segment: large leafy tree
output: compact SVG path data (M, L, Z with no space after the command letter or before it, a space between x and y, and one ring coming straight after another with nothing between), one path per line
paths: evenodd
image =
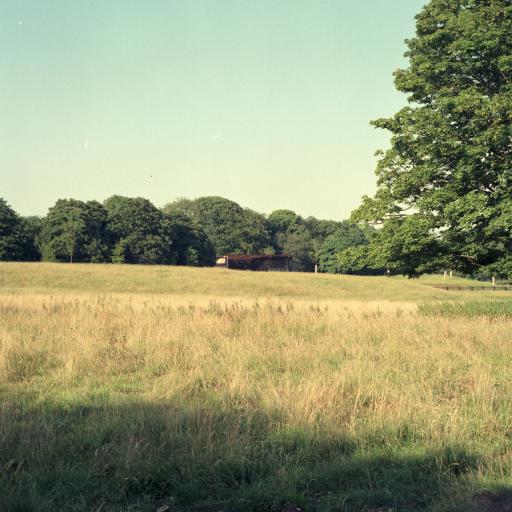
M89 201L85 202L73 199L60 199L49 210L47 215L42 219L40 231L37 237L40 251L44 260L49 261L90 262L100 262L107 261L109 254L109 248L106 229L107 217L107 211L98 201Z
M441 266L447 266L467 272L499 272L506 275L512 267L510 260L512 245L512 83L512 0L431 0L417 17L417 36L407 42L410 67L395 72L396 89L409 95L410 104L391 118L377 120L373 124L392 133L391 148L382 154L377 168L378 190L373 198L364 197L362 205L353 215L353 219L384 223L385 228L376 239L387 266L410 275Z
M107 212L107 227L111 243L113 247L112 260L117 263L144 263L163 264L173 262L170 234L165 223L165 215L148 200L140 197L132 198L114 195L103 202Z

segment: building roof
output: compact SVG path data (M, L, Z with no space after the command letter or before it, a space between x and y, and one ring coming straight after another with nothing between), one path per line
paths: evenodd
M268 259L292 259L292 256L284 254L274 255L261 255L239 254L228 254L223 256L223 258L227 258L231 261L250 261Z

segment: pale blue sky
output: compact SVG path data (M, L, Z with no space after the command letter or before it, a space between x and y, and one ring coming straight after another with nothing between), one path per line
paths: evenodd
M388 145L388 135L369 126L370 120L392 114L406 102L404 97L393 89L392 70L404 66L404 39L414 34L414 16L427 0L0 0L0 194L21 214L44 214L57 198L104 199L113 194L146 197L159 206L182 196L222 195L263 213L284 207L305 215L343 220L359 204L360 196L375 191L375 151Z

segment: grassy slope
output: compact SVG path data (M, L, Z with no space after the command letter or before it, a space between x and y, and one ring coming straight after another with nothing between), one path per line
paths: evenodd
M236 297L253 299L270 298L288 299L370 301L396 301L400 302L438 300L468 297L467 292L448 292L424 286L444 282L440 276L426 276L418 280L409 280L405 278L338 276L324 274L282 273L261 273L243 272L212 268L203 269L165 266L153 267L147 266L95 265L76 264L68 265L41 263L36 264L18 263L0 263L0 292L7 293L89 292L98 293L164 294L168 296L229 298ZM450 284L469 284L469 280L454 278L449 280ZM496 296L490 292L490 297Z
M0 510L18 511L83 510L154 510L165 504L179 511L279 510L286 501L298 502L309 511L361 510L440 511L471 510L471 497L482 490L508 486L512 475L512 411L510 357L512 350L512 320L478 315L440 315L431 307L428 317L402 307L374 310L365 303L389 301L397 304L469 297L486 301L511 294L447 293L404 279L228 272L216 269L30 264L0 264Z

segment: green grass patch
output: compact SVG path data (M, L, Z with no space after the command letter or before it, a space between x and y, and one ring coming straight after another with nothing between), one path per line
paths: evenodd
M483 300L463 302L458 303L452 302L433 302L420 304L418 307L421 314L427 316L458 317L467 318L487 317L494 318L512 318L512 299L505 299L503 300Z
M311 511L364 511L375 509L414 511L433 510L441 504L453 503L452 490L480 465L478 456L459 447L427 448L397 439L395 446L382 447L382 441L336 435L307 428L290 428L283 424L283 417L270 411L255 413L168 402L152 404L131 401L101 405L79 404L64 407L57 403L34 404L21 395L18 400L6 406L3 411L11 423L9 442L2 446L3 469L0 475L0 510L46 512L57 510L116 510L153 511L163 505L172 506L173 511L259 511L278 512L287 501L292 501ZM29 442L44 432L44 441L36 447Z

